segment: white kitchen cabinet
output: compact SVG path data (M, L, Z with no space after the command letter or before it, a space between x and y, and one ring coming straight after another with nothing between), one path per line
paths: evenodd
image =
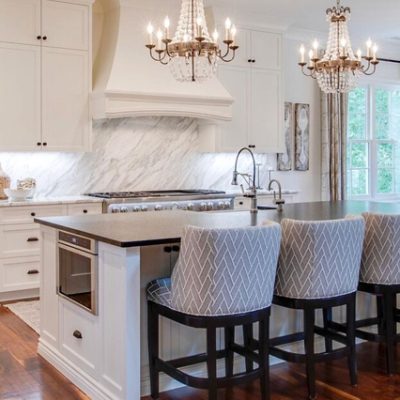
M0 151L29 151L36 150L59 151L90 151L91 139L91 119L89 103L91 89L91 6L94 0L75 0L65 1L43 0L0 0L0 88ZM6 23L2 23L3 16L7 16L8 11L11 17Z
M24 44L37 44L39 39L38 38L41 34L41 0L0 0L0 42L6 42Z
M45 47L42 51L43 68L42 93L42 141L47 150L54 151L77 151L87 148L89 144L90 129L89 95L89 61L87 52L78 50L70 50Z
M91 203L53 204L43 205L0 207L0 298L7 293L7 300L24 297L21 291L31 289L38 289L40 280L40 250L44 251L40 231L38 224L34 223L34 218L39 217L44 217L70 215L71 216L89 214L102 214L102 203ZM54 267L57 261L54 259Z
M45 45L49 47L54 47L79 50L89 50L89 40L90 36L89 31L89 6L80 4L67 4L69 3L50 0L43 0L43 22L42 33L46 38Z
M36 143L40 142L41 132L41 119L40 115L41 93L41 54L40 47L38 46L0 42L0 149L4 151L9 151L17 149L24 151L28 151L35 147Z
M240 30L238 57L232 63L219 65L219 79L234 99L232 121L220 124L213 135L202 144L204 151L219 152L236 152L242 147L249 147L259 153L275 153L283 151L284 142L283 133L283 86L281 58L281 34L255 30Z

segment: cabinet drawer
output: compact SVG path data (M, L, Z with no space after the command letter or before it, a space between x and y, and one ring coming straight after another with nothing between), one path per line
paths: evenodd
M96 203L92 204L72 204L68 205L68 215L73 216L88 214L101 214L102 212L102 204L100 203Z
M2 292L38 288L40 283L40 261L37 259L29 259L24 262L22 258L17 260L4 260L0 263L2 276L1 279L1 286Z
M5 207L0 210L0 224L15 223L33 223L35 217L41 217L60 216L66 214L65 209L62 205L53 205L55 206L50 206L12 207Z
M60 350L69 360L88 373L93 376L95 374L97 361L96 359L99 347L96 345L98 344L97 335L100 329L98 325L98 318L87 312L78 308L64 299L60 299L59 305L60 309Z
M33 255L39 255L40 249L40 231L37 225L33 224L28 224L24 225L20 224L14 225L3 225L0 229L0 257L13 257Z

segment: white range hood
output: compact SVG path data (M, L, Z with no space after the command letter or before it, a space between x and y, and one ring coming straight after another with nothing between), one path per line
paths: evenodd
M216 78L204 83L180 83L173 78L168 66L164 66L151 60L145 44L147 40L146 27L150 17L155 24L160 23L165 15L165 0L96 0L94 17L94 68L93 113L94 119L143 116L185 116L213 120L231 120L233 98ZM176 1L176 13L179 14L180 2Z

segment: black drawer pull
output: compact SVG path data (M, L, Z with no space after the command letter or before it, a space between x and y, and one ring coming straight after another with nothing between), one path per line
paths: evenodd
M35 212L31 212L30 216L31 215L33 217L37 216L36 215L36 213Z
M251 145L247 146L251 149L253 149L257 147L254 145Z
M180 250L180 246L176 245L175 244L172 248L172 251L175 252L179 252Z
M33 270L29 270L27 273L28 275L32 275L39 274L39 270L35 269L31 269Z
M35 242L39 241L39 238L33 237L31 237L27 239L27 242Z
M76 329L73 333L73 336L78 339L82 339L83 337L81 332L77 330Z

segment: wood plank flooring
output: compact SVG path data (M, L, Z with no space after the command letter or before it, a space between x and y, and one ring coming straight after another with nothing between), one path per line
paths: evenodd
M90 400L85 395L36 353L37 348L38 336L34 331L8 310L0 306L0 400ZM400 373L390 378L384 374L385 366L382 349L376 344L366 343L358 346L359 376L359 384L357 388L350 388L346 361L337 361L327 364L321 364L317 370L318 388L318 400L400 400ZM271 374L272 400L301 400L306 399L306 390L304 370L301 366L285 364L271 368ZM225 392L221 390L219 400L259 400L259 390L258 383L252 385L237 387ZM207 400L206 392L187 389L180 389L172 392L162 394L159 400ZM400 353L398 344L397 368L400 372Z

